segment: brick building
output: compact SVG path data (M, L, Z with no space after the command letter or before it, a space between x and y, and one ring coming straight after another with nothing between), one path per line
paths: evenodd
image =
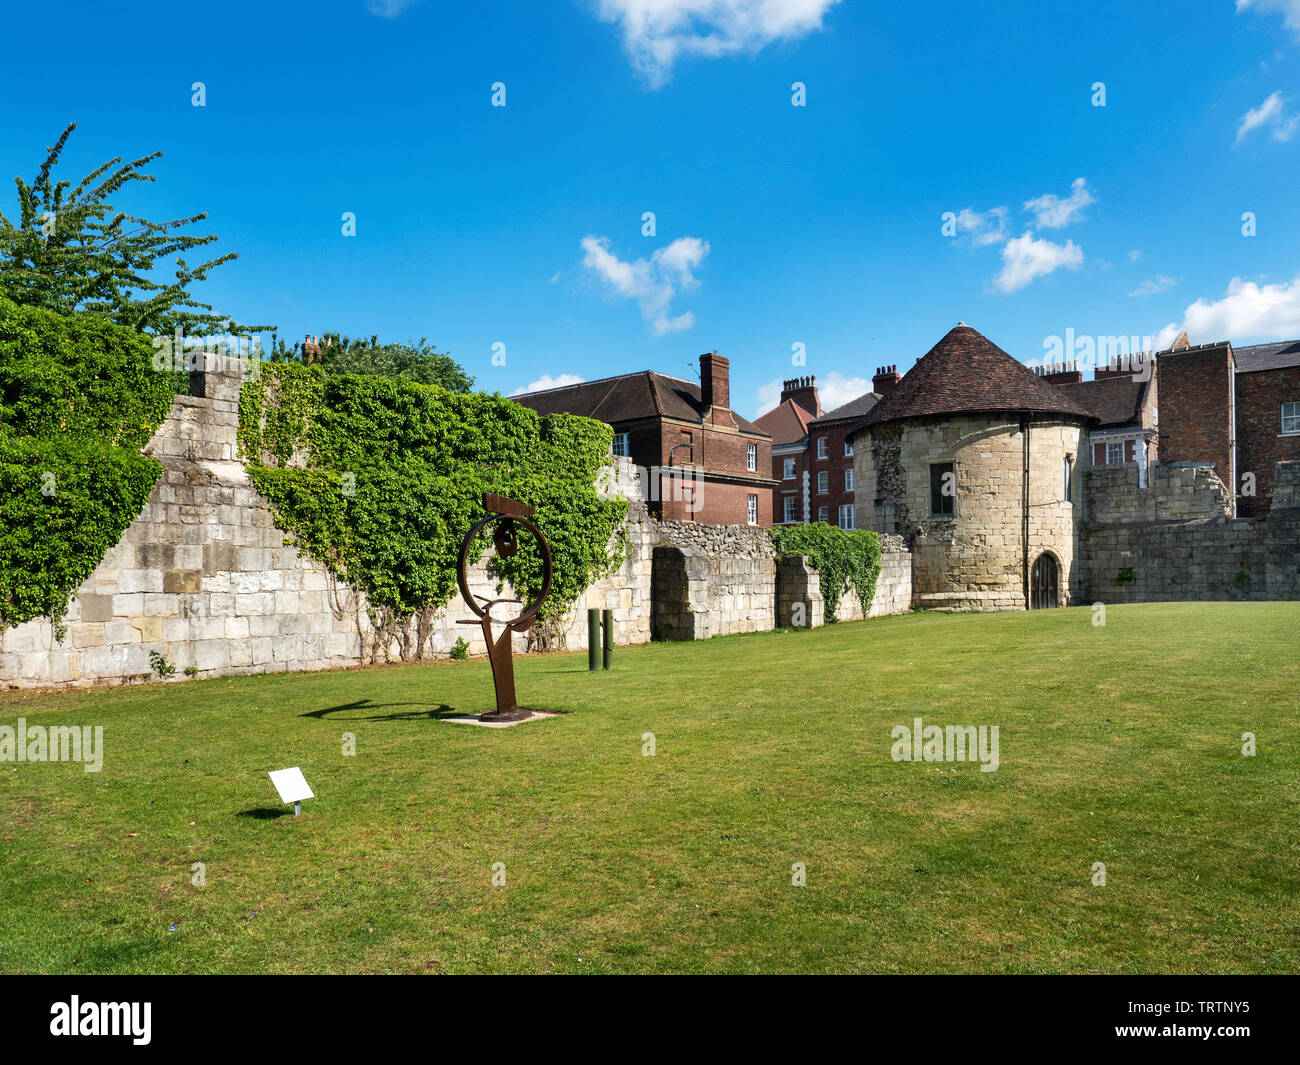
M1080 370L1074 364L1035 368L1034 372L1044 380L1061 388L1080 406L1093 414L1096 420L1089 433L1087 447L1092 466L1137 464L1143 484L1148 466L1158 460L1158 413L1154 354L1145 353L1115 359L1108 367L1096 369L1094 380L1084 381Z
M1268 512L1274 489L1275 462L1300 460L1300 339L1236 348L1233 353L1235 362L1236 460L1239 515L1254 517Z
M785 381L778 406L754 421L756 425L772 437L772 476L778 483L772 494L773 505L770 520L771 524L788 524L805 523L813 520L809 488L810 474L808 459L808 427L822 412L814 377L808 376Z
M895 365L878 368L871 391L832 411L822 411L813 376L784 381L780 404L755 422L773 436L773 476L779 482L774 495L773 524L792 524L822 521L848 529L857 528L855 498L852 435L878 400L901 379Z
M543 414L565 412L604 421L614 429L614 454L630 457L641 470L646 500L652 515L665 519L721 524L771 525L772 514L772 437L729 407L729 360L715 352L700 355L701 385L652 371L643 371L514 397L516 401Z

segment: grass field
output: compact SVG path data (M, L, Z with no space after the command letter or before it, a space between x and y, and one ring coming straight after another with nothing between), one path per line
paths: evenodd
M612 674L587 674L585 654L546 655L516 662L521 701L570 713L500 731L438 722L439 715L491 708L491 677L485 660L67 692L0 694L0 725L103 725L106 758L99 774L70 763L0 763L0 972L458 972L469 971L1300 972L1300 603L1114 605L1100 628L1088 608L993 615L915 614L822 628L618 650ZM891 729L918 716L933 724L999 725L1000 765L893 762ZM265 772L299 764L317 793L299 818L284 814ZM1242 756L1242 732L1258 736L1258 755ZM792 886L793 863L806 864L807 886ZM1105 862L1107 885L1091 885L1093 863ZM194 862L206 864L206 887L191 884ZM343 733L356 734L356 756L343 756ZM506 886L491 885L496 862L505 863ZM643 734L654 733L656 754L643 756Z

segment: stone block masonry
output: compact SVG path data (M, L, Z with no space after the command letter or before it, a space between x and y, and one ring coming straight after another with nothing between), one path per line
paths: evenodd
M458 639L465 639L472 655L487 653L480 628L456 623L473 616L457 594L442 611L412 618L398 631L379 635L371 624L364 595L297 550L276 527L269 504L255 489L237 453L239 376L208 371L194 382L197 395L176 397L171 412L145 449L165 468L141 513L77 591L65 616L66 634L58 640L51 619L36 619L0 633L0 684L21 686L118 684L154 679L150 655L159 655L176 668L172 680L183 681L187 668L200 677L336 668L374 662L447 657ZM629 459L614 459L601 488L629 499L625 557L616 571L587 588L566 615L544 631L514 636L517 653L546 648L585 649L587 607L613 610L617 644L645 643L652 638L657 548L689 558L678 603L692 638L774 628L777 612L777 566L770 539L762 528L654 521L640 498L641 482ZM481 563L470 572L471 590L496 595L496 581Z

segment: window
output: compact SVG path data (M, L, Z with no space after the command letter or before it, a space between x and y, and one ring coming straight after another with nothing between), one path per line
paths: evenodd
M955 475L953 463L938 463L930 465L931 514L936 515L950 515L954 514Z
M844 470L844 491L854 491L854 472L852 468Z
M844 504L839 506L839 528L852 531L855 527L855 507L851 504Z
M629 434L625 432L621 433L616 432L613 439L612 450L613 455L625 457L629 455Z
M783 479L789 480L795 478L795 459L788 458L783 461Z
M1123 441L1106 443L1106 465L1115 465L1124 463L1125 449L1125 445Z
M845 457L851 457L854 453L852 440L846 439L843 446L843 452Z
M820 471L817 476L817 490L818 494L825 494L829 492L829 475L827 471Z
M1063 500L1068 501L1071 499L1072 466L1072 457L1066 456L1063 460Z
M1281 430L1283 434L1300 434L1300 401L1281 404Z
M758 523L758 496L754 494L747 494L747 519L749 524L754 525Z
M818 509L818 521L824 523L829 521L829 508L824 506Z
M797 522L796 511L797 499L793 495L785 498L783 502L784 506L783 521L788 524Z
M753 472L757 470L757 444L749 443L747 447L746 467L748 471Z
M817 440L817 448L816 457L819 459L826 459L828 456L827 441L827 437L819 437Z

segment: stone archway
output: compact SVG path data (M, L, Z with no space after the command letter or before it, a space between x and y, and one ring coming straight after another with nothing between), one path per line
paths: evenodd
M1060 594L1059 590L1060 568L1055 556L1049 552L1042 552L1033 564L1030 576L1030 598L1029 609L1040 609L1055 608L1060 605Z

